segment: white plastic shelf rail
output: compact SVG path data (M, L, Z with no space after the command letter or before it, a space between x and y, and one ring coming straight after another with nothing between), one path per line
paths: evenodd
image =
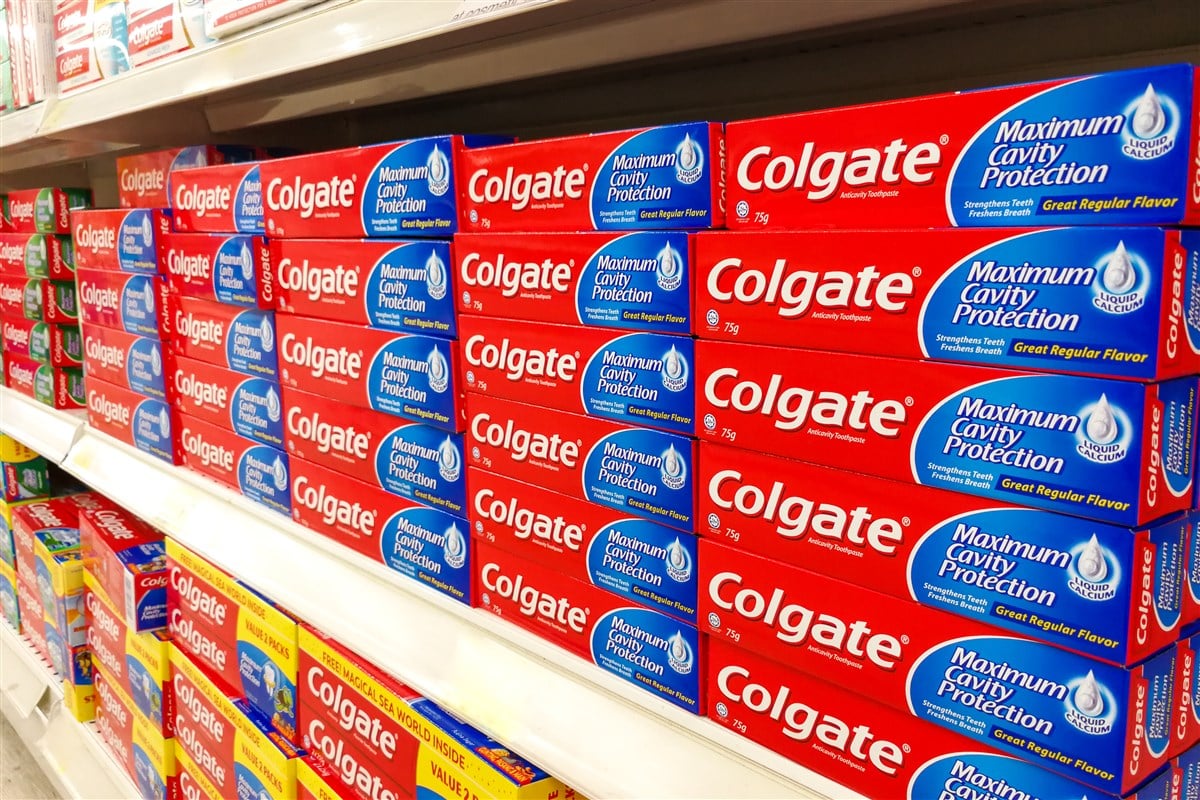
M74 426L77 434L61 462L65 469L339 640L591 797L720 798L856 798L841 786L704 719L685 712L502 620L452 601L274 513L199 475L166 465L88 427L73 415L48 411L64 429ZM36 418L11 390L0 387L0 429L29 444L40 438L23 425Z

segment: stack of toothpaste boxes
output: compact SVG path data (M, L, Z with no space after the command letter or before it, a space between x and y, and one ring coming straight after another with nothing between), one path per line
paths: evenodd
M872 797L1119 796L1162 797L1195 771L1196 711L1196 583L1184 586L1197 544L1193 465L1200 347L1200 238L1182 226L1198 223L1196 69L1181 65L729 124L729 231L694 238L698 530L701 536L699 626L710 637L707 704L711 719Z
M696 123L484 148L466 153L460 173L460 232L454 239L458 317L467 400L468 514L474 545L474 603L693 713L702 713L704 650L696 629L698 575L695 524L694 358L690 262L695 230L722 226L724 219L724 138L721 124Z
M18 596L18 579L16 571L16 552L12 522L13 511L16 507L43 499L50 494L50 477L46 460L28 447L4 434L0 434L0 486L2 490L0 497L0 615L19 633L22 629Z
M90 204L90 193L81 189L43 188L10 192L7 197L8 217L0 234L0 323L2 327L4 358L4 382L9 387L58 409L80 408L83 404L82 347L69 223L71 209Z

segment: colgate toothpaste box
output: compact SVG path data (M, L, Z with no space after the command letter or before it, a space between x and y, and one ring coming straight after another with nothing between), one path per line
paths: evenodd
M172 539L167 539L169 579L167 597L171 635L178 646L219 681L235 691L269 723L270 727L292 742L296 736L297 622L293 617L250 588L225 573Z
M96 725L103 741L137 787L139 797L148 800L166 800L176 797L177 767L175 741L135 709L134 703L116 680L101 667L96 672L95 689Z
M77 324L79 316L79 298L73 281L55 281L39 278L35 278L24 282L23 307L25 318L60 324Z
M345 783L337 770L314 752L306 752L297 762L297 800L352 800L358 796L353 785ZM352 771L350 776L353 780L359 768L357 761L352 754L347 767Z
M1082 800L1099 797L1117 798L1117 793L1103 793L1031 763L1023 757L1014 758L958 734L881 705L841 685L822 681L714 638L710 644L707 686L709 717L717 723L865 796L925 800L940 798L1006 796ZM1136 798L1166 800L1169 795L1137 793Z
M74 647L86 644L86 616L83 606L83 566L79 544L79 528L60 530L42 530L33 534L35 568L37 585L47 622L54 625L65 646ZM56 668L59 673L65 675L64 671Z
M170 170L168 179L174 228L180 232L202 232L263 234L263 196L260 169L260 162L239 163Z
M1093 224L1191 224L1200 214L1200 198L1190 191L1197 148L1195 129L1196 69L1189 65L1171 65L745 121L728 124L730 228L844 227L864 219L885 219L895 227Z
M469 471L471 499L470 527L477 541L488 543L571 578L586 582L624 598L696 625L697 592L696 537L643 519L624 517L618 512L474 468Z
M338 399L346 404L377 410L451 431L461 430L464 411L459 386L459 368L456 344L442 339L381 331L369 328L281 314L275 319L280 342L280 382L285 387Z
M1194 746L1176 758L1172 763L1172 800L1198 800L1200 796L1200 746Z
M166 624L166 573L164 535L125 509L115 506L80 510L79 519L81 555L87 570L110 603L124 615L125 624L137 633L164 628Z
M259 272L269 274L271 262L264 237L239 234L168 234L160 238L159 265L173 292L181 296L192 297L231 305L269 309L275 306L267 293L269 289L259 278Z
M18 568L17 593L18 608L22 623L21 633L48 667L52 661L45 636L46 624L35 586L23 576Z
M456 334L455 285L449 265L453 263L448 241L392 241L277 239L271 241L270 266L274 285L275 303L279 311L310 317L371 326L375 328L453 338Z
M206 422L183 413L179 415L180 441L183 466L217 480L259 504L285 515L290 514L288 456L281 450L238 435L231 430Z
M151 275L80 269L78 273L78 295L80 302L80 319L83 324L97 325L142 336L161 339L167 337L163 317L167 283L159 277Z
M931 488L914 486L702 442L699 448L698 533L752 553L1049 642L1119 664L1133 664L1171 644L1180 634L1184 549L1193 522L1181 514L1145 527L1131 529Z
M139 714L135 714L132 745L133 751L133 779L138 788L139 796L159 800L172 800L178 796L178 766L175 759L176 748L173 738L165 737L147 720Z
M85 188L37 188L22 190L12 190L8 192L8 211L12 232L26 233L71 234L70 215L73 209L90 207L91 203L91 191Z
M1177 657L1177 685L1175 706L1172 716L1172 752L1177 754L1196 747L1200 742L1200 627L1193 626L1185 631L1178 644Z
M338 400L284 388L286 450L290 456L336 471L401 497L459 516L466 516L466 485L463 436L419 423L411 423L380 412L346 406Z
M17 576L14 568L8 563L0 560L0 615L16 632L21 633L20 609L17 598Z
M692 315L691 236L681 231L621 233L503 234L457 234L454 249L460 287L459 313L541 322L682 334L690 333Z
M168 405L161 400L145 397L134 391L116 386L92 376L86 381L88 422L92 427L168 463L175 464L182 463L179 441L174 429L177 424Z
M701 587L699 614L702 631L834 684L859 687L877 701L938 724L1110 793L1123 793L1143 782L1169 758L1172 708L1176 694L1176 651L1170 647L1134 668L1119 667L1025 638L999 634L994 628L742 552L702 539L700 545Z
M334 238L427 236L446 237L454 233L457 219L456 171L470 147L512 140L499 137L440 136L263 161L262 178L266 194L265 224L267 234L273 238Z
M16 318L4 318L2 331L4 351L13 355L55 367L67 367L80 366L83 362L84 349L83 339L77 326L56 324Z
M459 322L467 390L555 409L656 427L687 434L694 428L695 398L692 381L693 339L649 333L626 333L613 335L610 331L462 315Z
M129 272L154 273L159 272L157 238L169 233L171 225L169 214L161 209L140 208L136 209L84 209L72 211L71 218L75 263L78 268Z
M469 465L573 497L586 500L690 532L694 525L694 489L695 443L689 438L670 433L626 425L473 394L469 396L469 420L467 442L470 448Z
M96 729L106 748L129 778L133 778L132 753L133 728L135 716L132 707L132 703L122 696L109 677L105 675L102 669L97 668L94 675L95 709L95 717Z
M177 767L177 784L179 796L183 800L223 800L218 790L191 758L183 746L176 746L175 751L175 756ZM302 791L302 784L298 784L298 800L305 800ZM297 760L298 781L301 774L302 761Z
M274 312L256 309L249 309L172 294L168 300L165 327L170 333L172 351L182 357L199 360L249 375L274 380L278 377L278 362L276 350L276 321Z
M5 522L5 518L11 516L11 505L19 501L43 498L51 494L50 475L46 459L32 449L5 434L0 434L0 523ZM5 526L1 523L0 530L4 530Z
M13 275L25 275L29 277L69 281L74 279L75 259L72 241L69 236L35 233L0 233L0 271Z
M183 0L133 0L129 5L128 34L129 56L131 66L135 68L183 51L206 44L211 41L204 33L203 8Z
M772 453L803 460L1073 514L1134 527L1187 508L1191 501L1197 383L1193 377L1147 385L1061 375L1041 375L987 368L701 341L697 345L698 437L748 447L770 441Z
M247 439L279 448L283 446L283 409L279 384L266 378L251 377L200 361L180 357L173 360L167 388L169 401L175 408L193 418L217 425Z
M696 628L681 621L609 593L587 583L566 577L562 572L529 561L477 540L474 555L478 566L473 604L520 626L622 678L693 713L704 713L702 694L703 654Z
M85 372L89 379L99 378L111 384L128 389L145 396L160 399L166 399L166 373L170 366L165 362L161 340L154 338L144 337L114 329L85 323L79 327L82 331Z
M122 208L164 208L171 204L168 190L168 176L177 169L189 169L222 163L254 160L257 155L252 149L219 145L202 145L155 151L120 157L116 159L119 199Z
M471 575L468 540L469 528L464 518L406 500L328 469L296 459L290 461L292 485L292 518L329 539L352 549L400 574L464 603L470 603Z
M82 369L71 367L55 367L7 354L3 364L7 386L40 402L57 409L71 409L82 408L84 403L84 385Z
M460 160L460 180L466 184L459 210L459 229L469 232L511 232L660 229L692 229L724 226L725 214L725 144L722 124L698 122L641 129L524 142L465 151Z
M11 520L16 570L22 580L33 582L35 591L37 590L36 582L37 568L34 554L36 534L43 532L55 533L67 537L78 532L79 507L72 499L63 497L16 505L11 508ZM38 618L42 617L40 598L37 603L39 609Z
M164 735L171 734L174 715L174 694L170 683L169 638L163 631L137 633L128 626L120 610L110 604L96 580L88 572L85 576L85 605L88 615L87 642L94 664L104 669L109 677L132 700L132 706Z
M695 334L707 338L913 358L923 358L1150 380L1194 374L1200 369L1200 316L1190 308L1200 302L1200 235L1159 228L1075 228L1032 230L815 231L792 233L702 233L695 237L697 284Z

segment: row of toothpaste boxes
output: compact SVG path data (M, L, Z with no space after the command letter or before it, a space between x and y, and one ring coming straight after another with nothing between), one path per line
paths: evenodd
M87 492L4 503L5 538L13 547L0 563L0 601L5 617L63 681L66 706L80 722L94 720L103 742L146 800L250 797L276 800L358 798L570 798L578 795L542 770L478 732L190 550L169 539L102 496ZM8 442L2 454L6 464L33 463L36 458Z

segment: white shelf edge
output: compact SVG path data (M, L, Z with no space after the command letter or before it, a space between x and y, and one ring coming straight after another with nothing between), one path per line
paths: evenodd
M851 791L709 721L683 711L509 623L450 600L280 516L199 475L166 465L86 426L63 465L70 472L256 588L445 707L527 757L589 797L724 798L857 798Z
M48 99L27 107L0 115L0 149L15 148L32 140L37 137L49 108L54 103L54 99Z
M0 387L0 431L8 434L57 464L61 463L76 440L85 424L86 412L81 410L68 412L56 410L6 387Z

